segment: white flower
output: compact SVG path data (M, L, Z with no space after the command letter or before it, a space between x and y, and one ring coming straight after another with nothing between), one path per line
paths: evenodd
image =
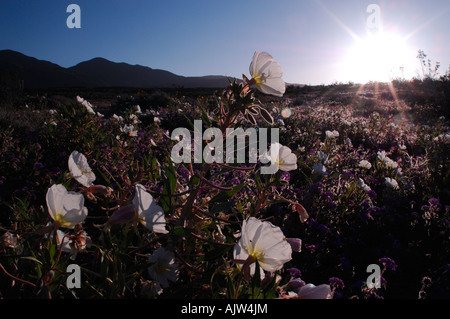
M312 169L314 174L318 174L325 175L327 174L326 169L326 167L321 163L315 163L314 165L313 163Z
M165 234L169 232L166 229L166 224L164 212L162 208L156 204L151 194L146 191L144 186L138 183L135 187L136 192L135 196L133 200L133 204L139 221L146 227L152 231L156 233L160 233Z
M275 165L275 172L279 169L283 171L291 171L297 169L297 156L292 152L290 148L282 145L278 143L272 143L269 150L262 156L266 159L270 161L271 165Z
M289 294L284 298L287 299L332 299L333 295L331 291L331 289L329 285L324 284L317 286L313 284L306 284L300 288L297 294L293 292L289 292Z
M359 181L359 185L363 190L367 192L371 190L371 188L366 184L362 178L359 178L358 181Z
M135 108L135 110L137 114L141 114L142 112L142 111L139 105L136 105Z
M399 188L398 184L396 180L392 178L386 177L385 180L385 184L389 187L393 189L397 189Z
M81 184L86 187L92 186L94 181L95 181L96 177L91 169L85 156L77 151L73 151L69 157L68 164L71 176L77 180Z
M151 264L148 268L149 275L155 280L164 288L169 287L169 281L173 282L177 281L179 275L178 264L175 263L175 259L174 254L170 251L164 248L160 247L153 254L149 254L148 262Z
M328 155L321 151L317 151L316 154L322 161L323 164L326 165L328 164Z
M388 157L385 151L383 150L384 151L379 151L377 152L377 156L378 160L383 161L385 161Z
M339 132L335 130L334 131L330 131L328 129L325 133L327 138L335 138L339 137Z
M128 136L135 137L137 136L137 130L134 129L134 125L123 125L125 126L121 128L121 131L127 134Z
M386 168L390 168L395 169L398 167L398 163L395 161L389 158L386 158L384 162L384 163L386 167Z
M78 224L84 221L88 213L87 209L84 205L84 198L82 194L72 192L68 192L64 186L59 184L55 185L48 189L46 196L46 200L49 214L53 220L63 227L70 228L74 228Z
M281 97L285 92L286 87L285 83L282 78L283 72L281 67L279 63L274 61L272 57L269 53L256 51L253 56L252 61L249 68L250 74L258 90L266 94L269 94Z
M113 114L112 118L113 118L118 121L122 122L124 120L122 116L119 116L115 114Z
M349 148L353 148L353 146L352 142L350 138L346 138L345 143L346 141L346 143Z
M74 260L78 252L80 252L91 246L91 238L87 235L85 231L78 232L73 235L69 235L58 229L57 229L56 233L57 237L57 245L58 249L60 249L64 252L68 253L71 255L70 259ZM53 233L51 237L53 240Z
M370 169L372 166L370 162L366 160L361 160L359 163L359 167L366 168L366 169Z
M439 135L434 138L433 137L433 141L440 142L438 141L446 142L450 142L450 133L443 133Z
M141 122L138 117L138 116L134 114L130 114L129 119L133 121L132 122L133 124L137 124L141 123Z
M285 263L291 260L292 251L291 246L286 240L280 228L268 222L263 222L253 217L244 221L242 226L241 237L234 247L233 253L234 259L244 264L244 274L247 266L251 275L255 273L255 262L257 262L262 269L269 272L274 272L282 268Z
M395 169L398 167L398 163L387 156L386 152L384 151L378 151L377 153L377 157L379 161L383 162L386 168L390 168Z
M84 106L88 112L89 113L95 115L96 113L93 109L93 107L91 103L85 100L84 100L80 103Z

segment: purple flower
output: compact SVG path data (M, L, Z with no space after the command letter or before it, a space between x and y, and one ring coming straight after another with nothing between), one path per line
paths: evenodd
M380 260L378 261L383 264L386 268L387 269L394 271L396 270L397 266L394 261L390 258L386 257L378 259Z
M34 168L38 170L42 169L43 167L44 169L44 165L40 162L35 162L34 164Z
M324 187L322 183L320 182L316 182L318 183L315 183L311 185L309 190L311 191L309 192L320 194L318 195L322 194L323 188Z
M333 278L329 278L329 283L332 288L341 289L343 289L345 287L344 282L340 279L336 277L331 277Z
M289 183L290 179L290 173L286 171L284 171L282 172L280 177L281 181L284 181Z
M299 269L295 268L290 268L286 270L290 273L290 275L293 277L297 278L301 277L301 271Z
M368 195L370 199L375 200L377 197L377 195L375 191L371 190L370 189L367 193L367 195Z
M440 200L436 198L432 198L428 200L429 203L432 207L439 208L441 207L441 205L439 201Z

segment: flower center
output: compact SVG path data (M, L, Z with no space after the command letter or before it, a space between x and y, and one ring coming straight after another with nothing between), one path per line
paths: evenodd
M163 263L157 262L153 264L153 269L158 275L162 275L170 271L169 265L165 263Z
M89 175L93 172L90 169L81 167L77 164L78 169L81 171L82 175Z

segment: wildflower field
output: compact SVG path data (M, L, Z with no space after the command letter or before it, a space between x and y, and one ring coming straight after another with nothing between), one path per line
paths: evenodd
M323 86L287 86L286 92L277 82L276 65L272 69L274 78L265 80L258 74L262 63L255 54L250 71L251 80L231 81L228 89L100 89L34 90L15 92L2 101L0 117L0 298L104 299L109 298L211 299L332 298L438 299L450 297L450 214L449 177L450 137L448 117L448 79L424 81L395 81L391 84L370 83L366 85L342 84ZM172 152L181 139L171 133L177 128L194 129L194 120L201 120L203 130L216 126L223 131L230 127L279 129L279 143L271 143L256 163L194 162L175 163ZM261 174L263 156L278 164L274 174ZM379 265L380 281L370 286L368 265ZM208 150L211 139L202 139L201 149ZM79 282L73 275L71 264L79 268ZM198 145L183 137L194 151Z

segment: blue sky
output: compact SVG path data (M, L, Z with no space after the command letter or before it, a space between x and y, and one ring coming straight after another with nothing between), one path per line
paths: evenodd
M340 1L324 0L271 1L261 0L198 1L108 0L35 1L25 0L1 0L0 5L0 49L10 49L67 67L95 57L103 57L116 62L145 65L153 68L164 69L180 75L190 76L215 74L241 78L242 73L249 75L248 67L255 50L268 51L283 68L285 81L291 83L324 84L353 80L343 64L356 40L367 36L367 19L370 14L365 11L370 3L380 5L384 33L393 33L403 38L415 59L418 49L423 49L431 60L440 62L444 72L450 64L450 1L446 0L344 0ZM81 29L69 29L66 24L68 4L79 4L81 11Z

